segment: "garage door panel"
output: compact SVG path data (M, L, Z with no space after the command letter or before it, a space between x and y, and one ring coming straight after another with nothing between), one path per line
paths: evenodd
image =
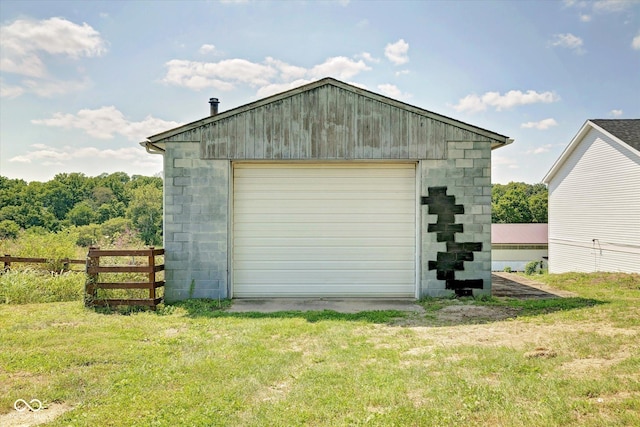
M293 270L237 270L235 279L240 283L252 283L261 284L274 283L289 284L304 283L303 287L312 284L320 285L329 284L342 284L349 286L360 282L362 287L368 284L413 283L414 279L413 275L408 272L404 274L399 274L398 271L375 269L375 275L363 275L360 271L338 270L307 270L304 281L300 281L300 272Z
M270 238L274 233L278 234L279 238L304 238L321 237L325 238L338 237L367 237L373 235L384 238L392 238L396 237L400 239L413 236L414 231L414 227L413 223L380 223L373 225L365 223L352 223L345 227L337 227L333 224L329 223L315 223L279 223L273 224L267 227L263 224L243 224L236 229L235 237L239 239L244 238Z
M292 201L280 200L277 204L272 201L262 200L257 200L252 203L234 205L234 210L235 214L252 213L258 211L267 214L300 214L312 212L326 214L367 214L368 212L389 213L395 213L404 206L413 208L413 203L408 203L401 204L396 201L380 201L363 199L365 200L345 200L338 204L333 204L322 201L313 200L296 202Z
M243 224L255 224L263 227L281 223L289 224L296 223L315 223L327 220L327 214L313 213L304 213L300 214L284 213L272 214L264 213L244 213L241 218L236 219L236 225ZM415 219L415 215L411 213L407 214L384 213L374 212L368 212L364 214L340 213L331 213L331 221L338 223L345 224L360 223L364 222L371 223L387 223L391 222L408 223L414 223Z
M397 242L397 238L368 237L354 238L344 238L340 237L336 238L314 237L308 238L252 238L234 238L234 245L240 246L247 245L267 247L289 247L293 248L302 247L326 247L345 246L363 249L369 246L387 247L391 248L399 246L402 248L403 244Z
M254 246L241 251L235 255L235 260L244 262L261 261L306 261L310 260L323 261L337 261L346 259L354 261L365 261L369 260L380 261L384 260L393 261L401 261L409 259L414 255L415 248L411 246L399 247L401 246L393 247L393 251L386 247L379 248L373 247L367 248L366 252L360 247L329 246L323 247L297 247L294 253L287 247L272 247L266 246L262 247Z
M235 297L266 296L413 296L415 292L415 165L296 165L292 167L280 165L245 165L234 167L233 292Z
M331 261L331 271L358 270L365 270L369 271L378 270L411 270L413 267L413 262L404 260L394 261L385 259L372 261L368 260L349 260ZM302 270L309 271L326 269L326 260L278 260L274 261L270 260L263 261L255 260L243 262L244 269L249 270L272 270L276 271L281 270Z
M253 284L246 286L243 291L243 297L249 298L254 297L263 297L267 295L274 297L332 297L336 298L361 297L365 296L370 298L381 297L390 298L397 297L402 298L413 293L414 283L408 284L397 285L392 288L387 284L376 284L353 282L347 286L343 284L317 283L313 283L309 285L300 283L288 285L284 285L277 283L270 283L262 285L257 285Z

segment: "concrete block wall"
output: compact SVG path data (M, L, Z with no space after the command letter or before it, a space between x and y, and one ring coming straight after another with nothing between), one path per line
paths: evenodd
M473 281L482 280L482 288L472 289L473 295L491 294L491 151L489 142L449 141L446 160L421 160L419 165L421 176L420 196L429 197L429 187L446 187L446 195L455 197L455 205L464 205L464 213L455 215L455 224L463 224L463 231L454 233L455 243L482 243L482 250L473 252L473 261L463 261L464 270L455 271L455 279L461 281ZM433 268L438 259L438 252L447 252L447 242L437 240L437 232L428 232L429 224L436 224L439 215L429 214L428 205L421 205L421 232L422 236L421 257L421 296L443 297L453 295L455 290L447 289L447 281L439 278L436 268L429 270L429 260Z
M200 143L180 142L168 142L166 146L166 152L164 158L164 191L165 203L164 219L165 275L165 300L168 302L190 298L226 298L228 286L228 246L229 160L200 160Z

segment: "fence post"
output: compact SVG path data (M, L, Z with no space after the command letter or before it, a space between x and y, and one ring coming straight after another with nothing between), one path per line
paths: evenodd
M155 301L155 263L154 248L152 245L149 249L150 253L148 258L149 272L148 276L149 284L149 298L153 301ZM155 302L151 307L155 310Z
M11 266L11 262L9 260L5 260L4 263L4 269L3 269L5 272L10 270ZM5 258L6 257L10 259L11 256L9 254L5 254Z
M85 306L88 307L92 306L94 301L97 297L97 290L96 283L98 283L98 273L95 268L99 267L100 260L99 256L97 256L92 252L100 249L96 247L91 246L87 255L86 268L87 279L85 285Z
M63 273L69 271L69 266L70 262L69 258L68 258L60 260L62 261L62 271Z

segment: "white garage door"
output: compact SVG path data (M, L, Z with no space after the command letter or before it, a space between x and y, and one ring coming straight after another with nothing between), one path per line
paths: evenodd
M298 165L270 164L236 164L234 168L233 297L326 296L415 297L415 164L388 165L384 164L350 165L338 164Z

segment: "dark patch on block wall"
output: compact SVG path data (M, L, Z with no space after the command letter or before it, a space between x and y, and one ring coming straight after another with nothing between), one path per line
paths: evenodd
M482 242L455 242L455 233L463 232L464 224L455 224L455 214L464 214L464 206L455 204L455 196L445 194L448 187L428 187L428 196L421 198L421 204L427 205L429 214L434 214L438 216L436 223L428 224L427 231L437 233L437 242L446 242L446 252L438 252L436 261L430 260L428 264L428 270L436 270L438 280L446 280L446 289L453 289L458 296L467 296L472 295L471 289L483 289L483 279L457 280L454 272L464 270L464 261L474 261L473 252L482 250Z

